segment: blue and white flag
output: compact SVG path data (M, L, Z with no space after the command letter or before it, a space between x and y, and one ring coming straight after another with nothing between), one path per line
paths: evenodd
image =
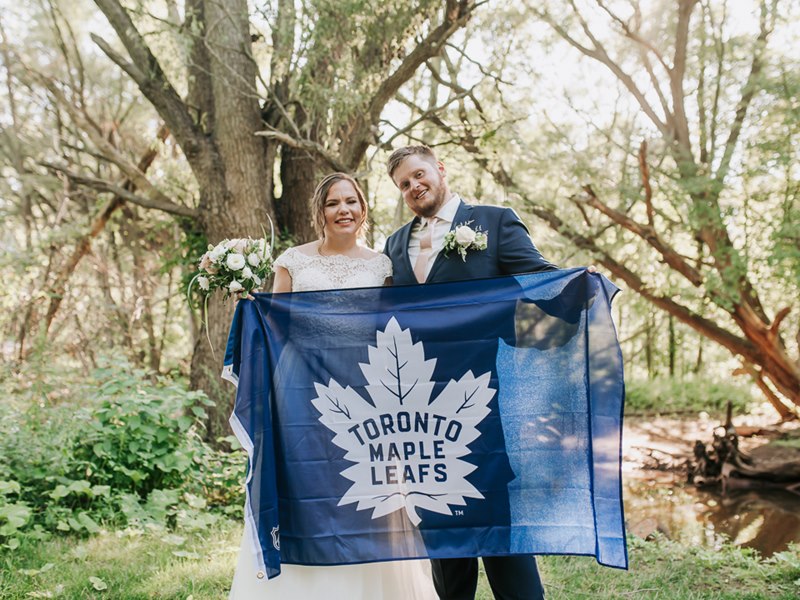
M281 564L332 565L428 557L438 558L524 554L592 554L602 564L626 569L627 559L621 493L621 430L624 392L621 355L610 313L610 303L618 289L602 276L575 269L519 276L437 284L280 294L257 294L255 301L238 304L229 336L224 375L239 385L231 425L250 458L247 480L246 524L254 541L254 561L269 578L279 575Z

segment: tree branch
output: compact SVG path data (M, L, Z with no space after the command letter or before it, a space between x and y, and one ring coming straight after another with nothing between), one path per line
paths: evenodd
M562 26L553 19L548 13L533 7L532 11L544 21L563 39L586 56L596 60L607 67L629 91L637 101L643 111L666 139L671 140L674 135L668 126L657 114L631 76L626 73L608 54L603 46L590 32L588 36L594 45L594 49L588 48L580 43ZM575 8L578 17L583 23L584 31L588 30L588 26ZM671 115L665 115L668 119Z
M689 126L685 108L685 94L683 88L683 80L685 75L690 21L693 10L699 0L679 0L678 13L678 19L675 37L675 51L673 61L673 67L668 72L672 97L673 115L675 130L675 137L682 154L682 160L692 160Z
M336 171L348 173L352 170L334 155L326 150L321 144L308 139L299 139L278 130L264 130L256 132L254 135L279 141L281 143L291 147L307 151L318 156L332 167Z
M609 206L600 200L590 185L583 186L584 194L580 196L573 196L571 200L589 205L608 217L613 221L639 237L656 250L668 265L683 275L695 288L703 285L703 275L690 265L671 247L662 240L652 225L642 225L623 213Z
M760 23L760 32L756 42L756 46L747 80L743 88L741 97L737 105L734 119L725 144L722 157L714 179L719 183L723 182L729 171L730 165L750 104L758 89L757 80L763 68L763 55L771 30L767 25L767 7L762 3L762 11Z
M458 30L465 25L479 4L472 0L446 0L443 22L433 30L407 54L400 64L389 76L384 79L368 103L366 109L351 133L352 144L343 149L342 156L345 163L355 168L369 145L369 130L379 122L382 111L388 102L413 75L420 66L440 52L449 38Z
M137 84L142 92L153 105L167 124L180 145L196 176L201 182L218 169L213 144L207 140L193 120L189 110L167 78L158 61L133 23L128 13L117 0L94 0L115 30L130 56L132 62L125 59L113 50L107 42L95 34L90 35L92 39L110 59L126 72Z
M86 186L101 192L109 192L121 199L143 207L156 209L175 215L189 217L198 217L198 210L178 204L168 200L146 198L138 195L126 188L104 180L75 173L64 167L41 160L39 164L51 170L61 173L77 184Z
M645 200L648 223L650 227L654 227L654 211L652 201L652 188L650 182L649 168L647 162L647 143L644 139L640 145L638 157L640 173L645 194Z

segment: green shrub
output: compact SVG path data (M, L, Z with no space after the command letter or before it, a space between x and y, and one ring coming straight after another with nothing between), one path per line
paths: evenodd
M626 391L625 410L626 414L637 413L706 412L724 418L728 400L733 402L734 415L748 411L748 407L754 400L751 390L745 383L717 382L703 377L677 378L662 377L651 380L642 380L626 381Z
M242 452L224 452L209 446L202 438L205 407L211 403L202 392L189 391L184 384L164 378L151 379L146 373L118 365L97 369L89 379L64 380L61 385L16 385L6 377L2 391L12 394L13 400L0 408L0 544L14 546L19 535L45 536L57 531L88 535L100 531L102 525L202 528L213 522L219 512L241 513L245 459ZM59 389L58 400L53 402L50 390Z

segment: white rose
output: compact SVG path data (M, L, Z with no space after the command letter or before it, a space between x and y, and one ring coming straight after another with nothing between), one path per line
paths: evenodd
M201 276L197 278L197 280L198 284L201 289L205 291L208 291L210 287L210 283L208 278L204 276Z
M476 236L476 232L466 225L463 225L456 228L455 233L455 238L458 244L463 245L468 245L472 244L475 240Z
M251 269L249 267L245 266L242 270L242 277L246 279L252 279L253 277L253 273Z
M229 254L226 259L226 264L229 269L234 270L240 270L245 266L246 262L244 256L241 254L233 252Z
M228 287L229 291L233 293L238 292L244 289L242 285L242 284L235 280L231 281Z
M258 267L261 261L261 259L257 253L253 252L247 256L247 261L250 265L254 267Z
M256 286L260 286L262 284L262 280L259 276L255 275L253 275L253 281L255 282Z
M207 254L214 262L218 261L225 253L227 249L226 249L225 245L221 243L209 251Z

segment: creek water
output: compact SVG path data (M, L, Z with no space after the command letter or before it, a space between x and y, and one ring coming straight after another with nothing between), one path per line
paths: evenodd
M800 544L800 495L780 490L732 490L723 495L717 490L696 488L683 483L673 474L649 471L646 475L627 473L624 479L624 499L628 531L642 537L657 531L669 538L685 544L714 548L719 547L723 539L729 539L734 545L756 549L764 558L788 549L790 543Z

